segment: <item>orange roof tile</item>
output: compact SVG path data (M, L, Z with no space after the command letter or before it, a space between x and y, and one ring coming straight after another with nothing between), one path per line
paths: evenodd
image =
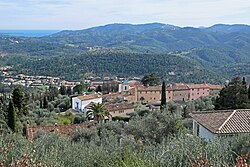
M192 113L190 115L193 119L213 133L224 134L246 133L250 133L250 110L248 109L245 109L241 110L227 110L219 111Z
M100 98L101 98L101 95L97 94L91 94L89 95L84 95L78 96L76 97L82 101L87 100L93 99Z

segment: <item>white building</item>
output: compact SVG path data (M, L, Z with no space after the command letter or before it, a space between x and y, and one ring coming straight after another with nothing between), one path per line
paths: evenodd
M77 96L72 98L72 109L76 110L80 112L86 112L87 110L86 106L87 107L90 103L102 103L102 96L98 94L91 94L89 95L85 95Z
M129 83L128 81L123 81L120 85L119 83L119 88L118 92L125 92L129 91L130 88Z
M243 109L241 110L225 110L217 111L205 112L201 112L191 113L190 115L193 119L193 134L200 137L206 139L204 140L209 140L217 136L233 135L241 133L250 133L250 110L248 109Z

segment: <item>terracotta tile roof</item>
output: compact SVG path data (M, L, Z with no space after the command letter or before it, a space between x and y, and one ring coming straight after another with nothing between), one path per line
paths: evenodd
M120 92L118 92L114 93L105 94L101 97L107 98L105 97L110 97L122 95Z
M121 110L132 109L134 108L132 104L128 104L118 103L117 104L113 104L105 105L106 108L109 112Z
M242 110L229 110L217 111L207 112L191 113L190 116L196 121L204 127L213 133L222 134L246 133L250 133L250 111L249 109L246 109Z
M187 84L179 83L175 83L177 84L169 85L167 86L167 90L189 90L190 89Z
M208 84L209 88L215 90L220 90L225 86L220 85L216 85Z
M192 89L204 89L202 88L206 89L204 88L209 88L211 87L207 84L187 84L188 87Z
M139 91L161 91L162 87L160 86L138 86L137 89Z
M73 124L63 125L45 126L32 126L26 125L26 137L30 140L32 140L35 134L40 131L49 132L53 132L59 134L63 136L68 136L73 135L74 131L75 133L77 129L82 128L90 128L94 126L94 124L92 123L84 123L82 124Z
M101 98L101 95L97 94L91 94L89 95L84 95L78 96L76 97L82 101L87 100L93 99L100 98Z
M167 90L182 90L197 89L203 89L203 88L205 89L206 88L218 90L222 89L223 87L222 85L218 85L206 84L197 84L189 83L191 84L179 83L174 83L176 84L169 85L167 86Z

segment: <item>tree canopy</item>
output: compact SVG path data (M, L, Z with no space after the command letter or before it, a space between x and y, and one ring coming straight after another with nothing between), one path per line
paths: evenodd
M161 84L160 83L160 79L158 75L154 73L149 73L151 74L147 74L142 78L141 82L142 82L144 86L153 86Z
M249 108L250 104L249 102L248 95L247 86L245 80L242 80L242 78L238 77L234 78L233 78L231 82L230 82L220 91L219 95L216 100L215 105L215 109L238 109Z

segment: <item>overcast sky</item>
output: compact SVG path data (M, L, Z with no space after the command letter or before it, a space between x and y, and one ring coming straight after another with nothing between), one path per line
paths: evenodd
M0 29L54 29L58 30L69 29L82 29L95 26L113 23L131 23L135 24L157 22L182 26L208 26L219 23L232 24L250 24L250 0L0 0Z

